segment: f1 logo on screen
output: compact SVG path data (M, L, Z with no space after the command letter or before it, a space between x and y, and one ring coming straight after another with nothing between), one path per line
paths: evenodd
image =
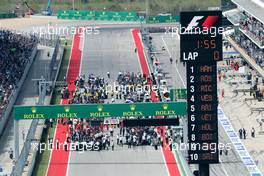
M224 29L222 26L222 16L221 11L201 11L197 12L181 12L181 16L180 21L181 25L180 29L181 41L180 47L181 51L180 60L183 62L191 62L191 61L195 62L199 61L199 63L209 63L207 62L213 63L217 61L221 61L223 56L222 55L222 36Z
M200 24L199 21L204 18L205 20L202 20L203 22L201 26L204 28L208 28L212 27L219 17L220 16L208 16L205 18L203 17L205 16L194 16L193 18L187 27L186 31L187 30L188 31L192 30L195 26L196 27Z

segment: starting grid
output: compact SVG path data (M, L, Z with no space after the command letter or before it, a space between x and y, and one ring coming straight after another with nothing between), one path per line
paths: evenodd
M182 116L187 115L187 102L169 102L167 103L144 103L122 104L83 104L79 105L75 104L69 105L60 105L26 106L15 106L14 108L13 115L15 120L22 120L43 119L66 118L99 118L120 117L143 116L173 116L178 115Z

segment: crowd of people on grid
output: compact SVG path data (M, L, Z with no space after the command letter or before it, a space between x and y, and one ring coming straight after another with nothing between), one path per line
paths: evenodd
M64 87L61 91L62 98L66 99L70 99L70 102L70 103L77 104L103 103L106 98L107 100L108 96L108 95L105 89L106 83L104 79L98 76L95 76L91 73L86 81L85 76L86 75L82 75L77 78L74 83L76 88L72 93L72 97L70 98L70 93L71 93L68 88L69 87Z
M240 32L238 32L230 36L233 38L234 38L237 43L244 49L246 53L254 59L255 59L256 63L262 67L263 69L264 67L264 53L263 49L261 49L243 34Z
M149 127L122 127L122 123L113 125L105 125L102 123L95 125L91 125L93 120L89 119L71 119L66 122L69 128L67 136L67 143L74 143L78 146L84 142L92 146L97 145L96 149L94 148L90 149L98 151L103 150L114 150L115 146L124 147L125 145L129 148L134 148L137 146L142 146L146 145L153 146L157 150L159 146L163 146L165 141L171 148L172 142L171 137L165 134L166 137L164 142L157 130L157 128Z
M261 45L264 45L264 24L259 21L253 17L249 15L245 12L244 13L244 14L246 18L246 19L241 20L240 23L241 28L258 40Z
M112 103L117 100L121 100L121 102L129 103L134 102L141 102L145 101L146 102L151 101L150 96L150 87L145 85L148 85L148 78L140 73L136 74L137 73L123 72L119 72L116 80L118 84L109 84L105 78L98 76L93 75L95 74L89 74L88 78L86 79L85 75L80 75L74 83L76 88L73 92L70 92L68 86L64 87L61 91L61 95L63 99L70 99L70 103L78 104L99 103L104 103L106 99L110 99ZM107 73L109 79L110 77L110 73ZM71 93L72 93L72 97L70 98Z
M117 93L123 95L123 99L127 102L147 102L151 101L150 96L150 87L147 86L150 78L148 78L144 75L140 73L121 72L119 72L118 75L117 81L119 85L119 87L117 91L120 93Z
M113 104L118 99L126 103L147 101L151 101L148 88L144 89L144 86L148 84L149 78L140 73L123 72L119 72L116 80L118 86L109 88L108 80L112 77L108 71L106 74L108 79L102 77L89 74L87 79L84 74L79 76L74 83L76 88L74 92L69 91L68 87L64 87L61 91L62 98L69 99L70 103L78 104L97 103L104 103L108 98ZM117 145L122 146L127 145L129 148L141 145L152 145L157 149L159 145L163 145L163 141L156 129L149 127L143 127L123 128L121 124L111 125L98 124L93 126L91 123L91 119L83 120L85 119L70 119L67 123L69 127L68 141L79 143L85 142L98 145L100 150L105 150L109 149L114 150L116 144ZM140 91L137 89L140 85L141 87ZM73 97L70 97L71 93Z
M32 52L37 43L37 38L34 36L26 36L21 34L17 34L7 30L0 29L0 51L1 49L0 56L0 112L0 120L3 113L8 104L10 96L15 89L17 85L23 74L25 68L30 58Z

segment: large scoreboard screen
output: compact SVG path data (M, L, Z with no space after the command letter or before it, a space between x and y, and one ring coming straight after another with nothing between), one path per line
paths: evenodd
M217 108L218 104L217 91L217 61L222 61L222 37L223 29L221 23L221 11L200 11L198 12L182 12L180 17L181 21L180 33L181 35L181 61L186 63L187 87L187 98L188 104L187 108L188 116L188 125L189 163L192 164L219 163L218 142L218 127Z

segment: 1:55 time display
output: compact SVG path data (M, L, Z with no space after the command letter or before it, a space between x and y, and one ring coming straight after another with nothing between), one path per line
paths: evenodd
M214 39L210 40L206 39L207 40L197 40L197 49L213 49L212 54L212 58L215 60L213 61L217 61L221 60L220 50L219 52L217 49L216 40Z
M199 48L210 49L215 49L216 47L216 40L214 39L212 40L198 40L197 42L197 46L198 50Z

